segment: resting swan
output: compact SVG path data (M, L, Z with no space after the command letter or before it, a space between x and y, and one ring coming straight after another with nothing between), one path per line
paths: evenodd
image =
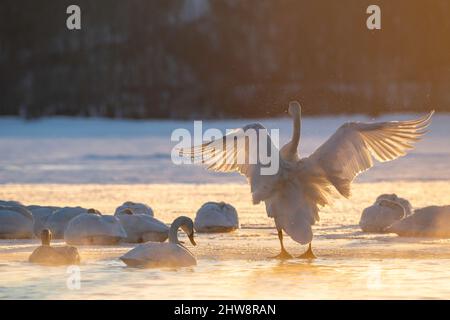
M187 235L193 245L196 245L194 238L194 232L193 223L191 219L182 215L174 220L170 227L169 234L169 242L165 243L147 242L149 243L142 244L131 250L121 257L120 258L125 264L131 267L182 267L196 265L196 260L192 253L179 242L177 232L180 227Z
M74 218L79 215L87 212L87 209L77 206L79 207L65 207L58 209L48 216L45 221L44 226L52 232L52 237L55 239L60 239L64 238L64 233L70 221Z
M394 223L404 218L410 214L411 208L407 200L399 198L395 195L380 195L372 206L365 208L361 216L359 224L363 232L381 233L385 232L385 229Z
M300 258L315 258L311 248L311 242L313 238L312 226L319 220L319 207L329 204L332 187L345 197L350 197L351 183L359 174L371 168L375 159L381 162L391 161L405 155L425 132L426 127L430 124L433 112L418 120L369 123L352 122L342 125L327 141L308 157L299 158L298 147L300 140L301 116L301 108L299 103L295 101L289 104L289 113L293 119L293 128L292 139L279 150L264 127L258 123L250 124L230 132L224 137L190 148L180 149L180 155L192 158L205 165L211 170L223 172L231 172L236 171L246 176L251 187L253 203L265 202L267 215L274 219L282 251L275 258L287 259L292 257L285 249L283 243L283 230L294 240L301 244L309 244L307 251ZM274 175L263 174L261 169L267 167L267 162L256 154L250 154L249 150L257 151L246 142L250 136L256 136L259 145L274 151L280 156L278 170Z
M160 221L148 214L135 214L132 210L127 208L121 211L115 213L115 215L119 220L127 235L126 239L123 241L134 243L140 243L150 241L160 242L164 242L168 237L169 228L164 223Z
M400 236L411 237L422 237L445 238L450 238L450 206L430 206L415 210L414 214L410 215L410 216L395 223L386 230L388 232L395 233Z
M137 203L130 201L126 201L128 202L124 202L121 206L117 207L115 211L115 215L126 209L132 210L131 211L135 214L144 214L152 216L155 216L151 207L143 203Z
M20 205L14 205L14 203L10 202L9 205L0 205L0 239L28 239L33 237L33 228L34 220L31 212L24 207Z
M78 251L75 247L69 246L53 247L49 245L52 239L52 232L48 229L44 229L41 233L41 246L35 249L29 258L29 262L34 263L46 265L63 265L80 264L80 257Z
M113 245L126 238L126 233L119 221L115 216L102 215L98 210L93 209L89 209L87 213L79 215L70 221L65 232L64 237L67 244L87 245Z
M196 216L194 222L194 227L196 232L212 233L229 232L239 228L239 224L237 212L235 208L229 204L222 202L207 202L197 211Z

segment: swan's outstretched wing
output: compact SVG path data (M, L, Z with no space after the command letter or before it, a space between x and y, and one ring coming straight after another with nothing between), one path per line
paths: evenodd
M397 121L374 123L361 123L357 122L344 124L321 146L310 156L305 160L321 174L325 176L343 196L350 197L350 184L357 175L373 166L373 161L372 157L381 162L393 160L406 154L406 151L413 148L413 143L417 142L426 131L426 127L430 124L434 110L426 116L420 119L411 121Z
M249 183L251 187L253 202L258 203L268 197L275 186L278 178L278 173L270 175L262 174L262 169L271 166L269 164L262 162L259 156L259 150L260 146L266 146L269 152L277 152L279 161L279 151L270 137L266 128L257 122L232 131L223 137L189 149L180 149L180 155L186 155L191 156L194 161L206 165L209 170L221 172L231 172L236 171L247 177Z

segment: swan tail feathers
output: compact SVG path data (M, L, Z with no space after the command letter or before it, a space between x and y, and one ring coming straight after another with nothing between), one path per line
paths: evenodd
M295 221L290 221L284 224L282 228L293 240L303 245L310 243L312 241L313 235L311 224L303 219L295 219Z

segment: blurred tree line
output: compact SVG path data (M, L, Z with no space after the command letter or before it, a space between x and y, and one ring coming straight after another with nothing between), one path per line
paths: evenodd
M0 4L0 114L28 117L63 115L148 118L249 117L275 116L282 113L290 99L300 99L307 114L364 113L374 114L397 111L450 110L450 0L398 0L394 1L350 0L120 0L3 0ZM74 3L81 7L82 30L72 32L66 28L66 7ZM371 3L381 6L382 30L366 29L366 9Z

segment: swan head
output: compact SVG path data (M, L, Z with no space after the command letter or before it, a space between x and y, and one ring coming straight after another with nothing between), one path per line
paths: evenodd
M131 209L127 208L119 212L127 215L134 215L133 211Z
M186 233L192 245L196 246L196 243L194 239L194 226L193 222L189 217L189 219L185 224L181 225L181 229Z
M44 246L49 246L52 239L52 234L50 230L48 229L43 229L41 233L41 244Z
M94 214L101 215L100 211L99 211L95 209L91 208L87 210L87 213L90 214Z
M400 213L399 214L398 219L402 219L402 218L406 217L406 210L401 204L396 202L389 199L381 199L378 203L379 206L386 207L396 211Z
M299 116L301 113L301 107L299 103L300 102L295 101L291 101L289 104L288 112L291 117Z
M188 235L188 237L192 245L196 246L196 243L194 239L194 233L193 231L191 235Z
M187 235L191 243L192 243L195 247L196 243L194 239L194 224L191 218L184 216L180 216L174 220L169 231L169 242L176 243L180 243L178 240L177 236L177 232L178 228L181 228Z
M395 194L383 194L379 196L378 196L376 200L376 201L380 201L384 199L392 201L396 201L398 200L398 196Z
M300 141L301 113L301 107L298 101L291 101L289 104L288 113L293 119L293 126L292 139L285 145L280 149L280 155L282 159L289 161L298 161L299 159L298 150L298 146Z

